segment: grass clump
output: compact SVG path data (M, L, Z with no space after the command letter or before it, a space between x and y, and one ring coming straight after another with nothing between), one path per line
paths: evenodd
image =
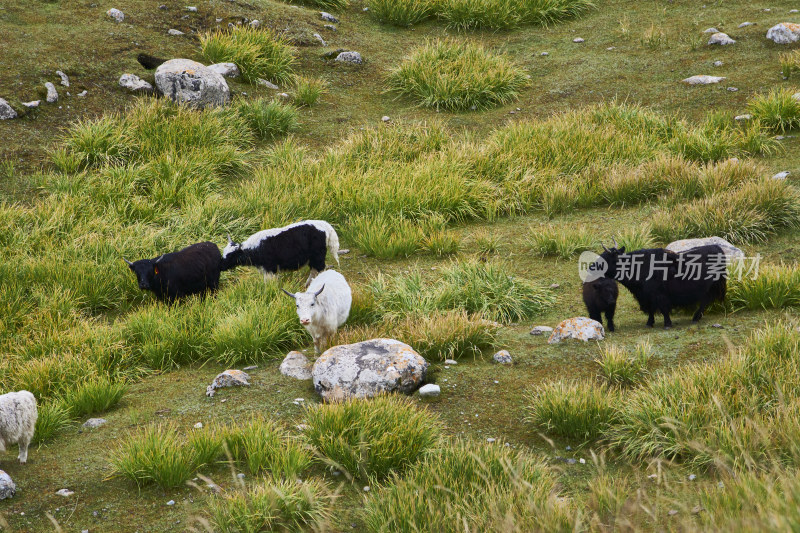
M373 480L383 480L393 472L404 472L438 444L441 437L441 428L438 421L429 413L412 405L406 397L381 396L368 400L351 399L343 402L311 406L306 413L306 423L308 427L303 434L308 443L314 447L331 467L343 470L354 478Z
M800 127L800 100L794 97L797 91L789 88L773 88L770 92L753 97L748 103L748 108L753 117L770 130L783 133Z
M223 496L212 501L210 511L215 530L221 533L232 533L266 531L289 531L324 530L331 514L333 500L328 490L320 480L312 480L300 482L293 480L279 481L261 481L254 486L226 492Z
M366 4L369 9L369 15L380 23L403 27L410 26L430 17L434 11L436 4L435 0L367 0Z
M53 438L67 428L73 422L70 409L60 401L57 400L38 405L38 415L35 427L33 441L34 444L40 444Z
M616 395L611 390L599 387L590 382L575 382L567 383L559 381L543 385L530 396L527 409L528 413L527 420L536 427L554 435L582 441L589 441L597 439L613 424L617 416Z
M727 298L731 306L735 309L779 309L800 307L800 265L764 265L759 267L757 272L748 272L742 271L740 276L731 276L728 281Z
M779 60L782 74L785 79L789 79L792 73L800 71L800 52L797 50L786 52L781 52L779 55Z
M264 140L272 140L296 130L299 126L298 112L294 107L264 98L249 100L240 100L235 107L236 111L247 123L256 136Z
M448 27L462 31L481 29L494 30L509 30L523 25L532 24L548 26L564 20L581 16L595 6L590 0L524 0L520 1L508 0L443 0L437 6L437 15L447 22Z
M527 86L528 78L524 70L516 65L506 56L494 53L477 44L456 42L452 40L435 40L427 43L413 52L389 75L388 84L390 91L412 98L421 106L452 111L460 111L474 109L485 109L509 103L517 99L521 90Z
M576 229L570 228L548 226L548 227L533 231L531 246L534 252L543 256L555 256L564 259L568 259L584 251L596 248L596 240L586 228L580 228Z
M625 387L640 384L646 375L649 361L652 356L652 346L646 342L636 345L633 355L618 345L611 345L602 349L600 357L595 359L600 371L599 376L607 385Z
M276 479L294 480L307 471L313 462L312 453L297 440L286 435L284 431L272 420L256 415L245 424L228 427L223 433L223 440L234 460L246 466L253 475L269 474Z
M297 105L310 107L316 104L327 89L327 83L324 79L318 78L311 78L298 75L295 79L293 99Z
M555 502L555 478L544 465L525 452L519 452L497 445L479 445L463 441L457 441L431 453L417 466L405 474L394 473L390 481L379 493L367 500L365 508L365 521L369 532L388 532L440 531L444 533L470 531L559 531L570 530L570 518Z
M88 415L105 412L115 406L121 399L127 388L124 382L114 382L107 378L98 378L87 381L68 391L63 398L63 403L69 410L72 417L77 418Z
M269 30L252 28L247 25L226 30L218 30L200 35L201 51L204 58L211 63L232 62L238 66L244 79L250 83L257 83L260 78L278 84L291 84L295 57L293 48L281 38Z

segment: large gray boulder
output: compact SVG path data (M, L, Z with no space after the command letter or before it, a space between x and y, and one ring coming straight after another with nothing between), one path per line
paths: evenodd
M11 105L4 99L0 98L0 120L4 120L13 119L17 117L18 115Z
M0 469L0 500L11 498L15 495L16 491L16 485L8 474L4 471Z
M675 253L682 253L688 250L702 246L712 245L716 245L720 246L728 259L739 259L745 257L745 253L740 249L722 238L714 236L714 237L699 238L678 240L667 245L666 249Z
M281 374L300 380L308 380L312 378L310 363L304 354L298 351L290 351L287 355L279 367Z
M379 338L353 344L336 346L325 351L317 360L312 369L312 377L316 391L326 401L338 401L353 398L369 398L381 393L394 392L411 393L423 383L428 366L427 361L408 345L393 339Z
M227 104L230 100L230 92L227 83L222 75L209 69L200 63L186 59L172 59L160 65L155 72L155 80L157 89L167 97L178 103L184 103L195 108L200 109L210 106L221 106Z
M800 24L786 22L780 23L770 28L766 35L767 38L778 44L790 44L796 42L800 39Z

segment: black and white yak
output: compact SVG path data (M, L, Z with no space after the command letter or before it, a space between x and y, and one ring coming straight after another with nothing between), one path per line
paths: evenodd
M626 253L625 247L607 249L600 256L607 266L603 277L616 280L628 289L637 301L642 311L648 314L647 326L652 327L655 322L654 313L659 312L664 316L664 328L671 328L670 312L675 308L698 305L692 320L699 321L708 305L715 301L724 301L727 284L727 264L724 252L719 245L700 246L677 254L662 248L636 250Z
M212 242L201 242L187 247L176 252L165 254L155 259L144 259L133 262L125 260L129 267L136 275L140 289L152 291L159 300L173 301L177 298L217 290L219 283L222 259L218 246Z
M338 266L339 239L336 231L328 222L317 220L306 220L283 227L264 230L257 232L240 244L235 242L228 235L228 243L222 254L222 271L243 265L255 266L262 271L267 281L281 271L295 271L307 265L311 268L306 285L307 287L313 278L326 267L326 255L329 250Z

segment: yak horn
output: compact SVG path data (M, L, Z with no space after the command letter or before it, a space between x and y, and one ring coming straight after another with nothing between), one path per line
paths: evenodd
M283 292L294 299L296 299L296 295L285 290L286 289L281 289Z
M321 288L315 293L314 294L315 298L320 295L323 290L324 290L325 286L324 283Z
M610 251L601 241L601 245L605 252L610 252Z
M130 266L133 266L133 263L129 261L123 257L122 259Z
M619 246L615 238L612 235L612 240L615 248L618 248Z
M230 233L227 234L228 244L234 244L234 242L231 237Z

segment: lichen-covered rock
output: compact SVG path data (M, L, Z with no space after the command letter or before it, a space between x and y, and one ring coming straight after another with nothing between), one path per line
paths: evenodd
M58 99L59 95L54 84L50 82L46 82L45 87L47 91L46 101L49 103L55 103Z
M683 79L682 82L691 85L700 85L713 84L718 83L726 79L725 77L712 76L708 75L697 75L687 78Z
M249 375L242 371L234 369L229 369L217 375L211 385L207 386L206 395L210 397L213 397L217 389L236 386L249 386Z
M221 106L227 104L230 100L230 90L223 76L199 63L188 59L172 59L160 65L155 72L155 78L156 86L161 93L178 103L184 103L192 107L200 109L210 106Z
M493 355L493 362L501 364L512 364L512 357L507 350L501 350Z
M587 342L591 340L603 340L605 335L602 324L594 320L584 317L575 317L563 321L556 327L548 340L548 344L553 344L558 343L565 339L572 338Z
M363 59L360 53L355 51L345 51L338 54L335 59L336 62L340 62L354 64L363 64Z
M786 22L780 23L770 28L766 35L767 38L778 44L790 44L796 42L800 39L800 24Z
M152 91L153 87L151 84L135 75L134 74L126 73L121 76L118 83L122 87L134 92L142 91L147 92Z
M218 63L210 65L207 68L223 76L223 77L234 78L238 77L240 75L240 71L238 67L235 63L229 62L223 63Z
M5 120L17 118L18 114L5 99L0 98L0 120Z
M308 380L312 378L311 371L311 367L310 363L304 354L298 351L290 351L280 365L280 373L286 376L301 380Z
M125 17L124 13L118 9L114 8L112 8L107 11L107 15L112 18L117 22L119 23L123 21Z
M100 427L106 424L107 420L103 418L90 418L81 426L88 429L95 429Z
M66 87L70 87L69 77L64 72L60 71L56 71L56 73L61 79L61 85Z
M312 370L313 383L317 392L326 401L337 401L352 398L369 398L381 393L390 392L411 393L421 385L424 380L428 366L428 362L408 345L393 339L379 338L352 344L332 347L323 353L314 364Z
M717 245L721 247L726 256L730 259L735 259L744 258L745 254L743 251L722 238L714 236L714 237L699 238L678 240L671 243L665 249L677 253L682 253L688 250L702 246L713 245Z
M733 44L737 42L726 34L721 32L717 32L712 35L708 42L708 45L728 45Z
M8 474L4 471L0 469L0 500L4 499L11 498L15 495L16 491L16 485Z

